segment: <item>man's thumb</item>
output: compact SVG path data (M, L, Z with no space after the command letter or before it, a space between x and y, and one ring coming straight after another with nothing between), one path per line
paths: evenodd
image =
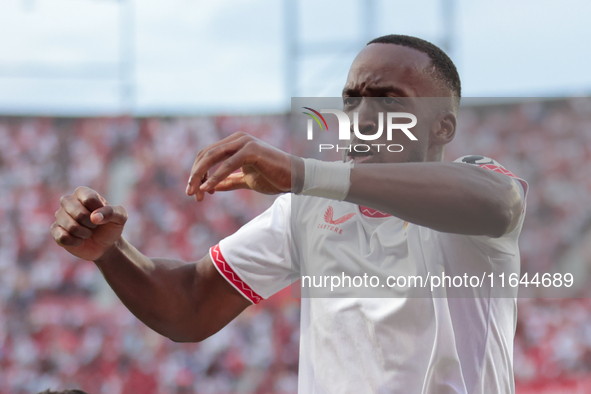
M127 213L125 209L120 206L116 206L108 205L97 209L92 212L90 217L91 221L95 224L100 225L108 223L113 223L123 225L127 220Z

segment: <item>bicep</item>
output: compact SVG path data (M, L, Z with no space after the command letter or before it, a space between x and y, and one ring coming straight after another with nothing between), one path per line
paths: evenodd
M465 163L470 165L487 171L482 173L490 177L494 182L495 197L499 199L498 201L503 204L503 209L510 219L507 227L503 235L510 233L517 228L524 212L528 186L526 181L518 177L494 160L488 157L477 155L467 155L457 159L453 162L460 163Z
M510 178L512 185L511 191L509 195L511 211L511 222L506 234L512 232L519 224L524 207L525 201L525 192L524 187L518 179L514 178Z
M272 207L245 225L235 233L221 241L211 249L209 253L196 263L182 268L188 271L185 284L191 294L188 298L191 320L185 322L187 331L194 327L199 327L199 332L190 333L201 340L208 337L221 329L250 305L270 296L291 283L295 274L290 257L290 196L281 196L275 202Z
M180 268L186 272L187 283L185 285L189 293L187 299L191 311L190 316L185 316L184 322L188 330L192 330L192 336L196 342L205 339L219 331L235 318L252 303L234 288L216 269L208 253L195 264L190 264Z
M520 221L523 208L524 200L522 196L522 188L517 179L494 171L485 171L475 168L492 181L489 193L494 194L493 198L497 201L495 205L499 206L499 212L503 214L502 217L506 218L506 222L504 233L493 237L496 238L510 233L517 227Z
M498 190L498 198L501 199L504 210L508 210L509 223L503 235L510 233L517 227L520 221L524 207L525 201L525 193L524 188L519 178L508 176L504 174L493 171L486 171L484 174L496 179L496 190Z

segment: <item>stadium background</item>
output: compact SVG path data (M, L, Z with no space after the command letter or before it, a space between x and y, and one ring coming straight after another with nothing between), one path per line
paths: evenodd
M60 196L83 184L103 192L111 202L124 205L130 214L125 236L145 254L194 261L206 253L208 248L268 207L272 198L244 191L217 194L199 205L183 194L188 172L199 149L240 129L288 151L290 142L285 103L290 91L309 96L328 93L326 86L343 84L343 73L316 73L316 80L299 80L309 67L312 71L343 62L347 68L358 45L335 53L315 54L313 59L287 53L285 62L304 63L305 68L286 64L284 94L271 99L263 95L241 105L242 90L213 98L196 89L197 102L168 100L150 101L142 93L142 78L130 71L141 68L140 59L121 56L117 78L100 82L77 82L76 89L57 78L49 82L35 74L55 71L54 64L37 63L18 68L18 52L4 51L0 57L0 213L0 394L36 393L47 388L82 388L91 394L106 393L258 393L292 394L296 392L299 337L299 303L287 290L248 310L218 334L199 344L175 344L148 329L121 306L92 263L79 261L58 248L47 233ZM446 160L474 153L491 156L530 183L527 218L520 241L524 271L570 271L587 284L591 255L591 98L567 96L591 90L591 81L582 76L579 84L548 85L534 80L517 90L505 89L514 96L541 95L535 86L555 97L540 99L507 98L489 99L462 108L457 139L448 147ZM561 300L539 297L519 300L519 318L515 344L515 373L518 394L591 393L591 304L588 286L576 287ZM442 32L403 27L397 33L415 34L447 46L462 71L473 72L461 61L470 51L458 44L469 40L462 35L462 14L442 9L443 19L456 15L457 26L440 25ZM24 13L30 16L51 6L49 0L23 3ZM379 28L360 27L360 38L394 31L382 21ZM249 69L226 59L239 73L231 78L247 78ZM92 101L94 89L100 89L110 85L102 100ZM383 14L384 2L360 2ZM270 3L241 2L257 12ZM9 0L0 4L0 22L3 11L21 2ZM287 26L285 47L299 35ZM466 2L449 2L445 4L469 11ZM486 96L486 85L467 91ZM130 48L123 28L121 49ZM202 55L215 65L215 53ZM421 23L411 8L409 18ZM237 26L232 35L241 34Z

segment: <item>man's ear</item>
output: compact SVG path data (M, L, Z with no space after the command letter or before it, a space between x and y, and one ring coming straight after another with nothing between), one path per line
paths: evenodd
M447 144L452 141L455 135L457 120L456 116L453 112L449 111L444 111L439 114L433 123L431 131L430 140L430 145L437 145L442 146Z

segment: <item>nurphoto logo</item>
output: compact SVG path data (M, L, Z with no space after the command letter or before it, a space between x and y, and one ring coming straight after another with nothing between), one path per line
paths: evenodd
M307 140L313 140L314 136L314 120L322 130L328 130L328 124L322 114L333 114L337 117L338 123L338 130L339 140L349 140L352 138L351 133L351 122L349 117L344 111L333 109L322 109L318 111L308 107L301 107L311 112L301 112L309 117L307 124ZM409 129L413 128L417 123L417 119L415 115L405 112L387 112L385 117L386 119L386 136L388 141L392 141L392 135L395 130L401 130L411 141L418 141ZM368 141L373 141L383 136L384 131L384 112L378 112L378 130L373 134L364 134L359 131L359 112L353 112L353 133L359 140ZM336 149L336 151L343 150L353 150L357 152L366 152L370 150L370 145L366 144L356 144L343 147L330 144L319 144L319 151ZM379 153L380 147L384 147L390 152L402 152L403 146L399 144L372 144ZM402 123L395 123L394 119L398 120L401 119L410 119L410 122Z

